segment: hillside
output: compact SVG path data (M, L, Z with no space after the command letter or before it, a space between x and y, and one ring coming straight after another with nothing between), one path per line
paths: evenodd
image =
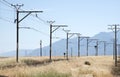
M52 55L55 56L63 56L63 53L66 52L66 39L62 39L58 40L59 41L53 43L52 46ZM113 43L113 33L111 32L101 32L92 37L91 38L95 39L99 39L99 41L106 41L108 43ZM78 43L77 39L79 38L76 37L69 39L69 56L71 52L71 49L73 53L71 53L75 56L77 56L78 46L77 41ZM21 50L20 48L19 52L19 56L39 56L39 50L40 52L39 48L31 50L25 49ZM80 47L80 52L81 54L79 55L83 56L86 55L86 39L84 39L80 41L81 46ZM95 47L95 42L91 42L89 45L89 55L91 56L93 55L94 57L95 53L95 50L94 45ZM112 54L113 50L113 45L111 44L107 44L106 47L106 54L108 55L112 55L113 53ZM17 51L9 51L11 52L6 52L0 53L0 56L15 56L16 52ZM49 54L49 46L49 45L42 48L43 50L43 56L48 56ZM104 51L103 43L102 43L98 45L100 46L99 47L98 51L99 55L103 55L104 54L103 50ZM119 35L118 38L120 38ZM119 43L119 40L118 41ZM43 42L44 44L44 41Z
M52 44L52 55L57 56L63 56L63 53L66 52L66 39L63 39L59 40L56 42ZM106 43L113 43L113 33L111 32L101 32L97 34L90 38L91 39L98 39L98 41L106 41ZM69 39L69 43L68 46L69 44L68 52L69 50L69 55L72 55L70 54L71 52L71 48L73 53L71 53L75 56L77 56L78 46L78 38L76 37L73 38ZM82 39L81 37L80 46L80 52L81 54L79 55L83 56L86 55L86 45L87 47L86 43L86 39ZM93 55L94 56L96 51L95 50L94 46L97 44L95 42L91 42L89 45L89 55L92 56ZM108 55L112 55L113 53L112 54L113 50L113 44L107 44L106 47L106 54ZM99 44L99 50L98 48L99 55L103 55L104 54L103 50L104 51L103 43ZM49 46L45 46L47 47L43 47L43 55L49 55ZM39 53L39 49L40 48L36 49L30 54L32 54L36 55L36 53ZM118 38L120 38L119 36ZM118 41L119 43L119 40Z
M50 75L49 77L112 77L114 76L111 73L112 68L113 64L113 61L112 56L90 56L88 57L79 57L81 58L75 57L70 57L68 61L63 58L65 57L52 57L53 61L51 62L48 61L48 57L24 57L20 58L20 62L18 63L15 62L15 58L0 58L0 74L2 77L6 76L7 77L48 77L44 75Z

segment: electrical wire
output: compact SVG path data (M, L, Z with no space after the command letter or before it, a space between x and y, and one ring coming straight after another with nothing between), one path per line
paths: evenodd
M8 2L9 1L3 0L5 2L10 5L12 4Z
M3 4L13 9L16 9L15 8L11 6L13 4L5 0L3 0L4 2L0 1ZM35 16L32 13L31 16L35 17L44 23L48 25L46 21L39 17L37 15ZM29 28L33 30L42 33L43 34L49 36L49 34L47 34L34 28ZM12 21L9 21L9 20L0 17L0 19L5 21L13 23ZM22 9L19 9L22 10ZM5 2L5 3L4 2Z
M13 9L16 9L10 5L12 5L13 4L5 0L0 0L0 4L1 3L4 5ZM9 20L7 19L9 18L5 19L6 17L3 18L1 17L2 20L13 23L13 22ZM1 10L8 11L13 11L11 10L1 8Z
M48 25L48 23L44 20L43 19L37 16L37 13L36 16L32 14L30 14L31 16L36 17L38 20L42 21L44 24ZM9 1L3 0L5 2L4 4L1 0L0 2L9 7L8 7L16 9L10 5L12 5L12 3L8 2ZM23 9L19 9L21 10L24 11ZM6 3L6 4L5 3Z
M19 29L20 28L26 29L30 29L40 33L48 37L49 37L49 34L43 32L33 27L27 27L20 25Z
M33 22L33 20L32 21L29 20L29 22L26 21L26 22L23 23L21 24L24 24L24 25L29 25L29 27L31 27L31 29L33 29L33 30L41 33L47 36L49 36L49 34L46 33L35 28L35 27L39 26L36 23L29 23L29 22ZM22 25L19 26L22 27ZM34 26L34 27L31 27L31 26ZM27 28L28 26L26 26ZM25 26L24 26L25 27Z
M14 10L6 9L0 8L0 11L7 11L12 12Z
M13 5L5 0L0 0L1 3L13 9L15 9L10 5ZM3 1L5 1L3 2L2 2Z
M32 14L29 14L33 17L35 17L40 21L41 21L46 25L50 25L47 23L48 22L38 16L36 13L36 15Z
M35 31L39 32L49 37L49 34L47 34L41 31L34 28L29 28Z
M12 23L14 24L15 23L9 20L1 17L0 16L0 20L1 20Z

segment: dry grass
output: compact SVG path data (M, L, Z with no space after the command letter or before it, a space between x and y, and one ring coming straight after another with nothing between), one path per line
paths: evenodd
M53 77L53 75L60 77L84 77L82 76L87 74L89 75L93 75L93 77L113 77L113 75L111 73L112 68L113 64L113 61L112 56L100 56L96 57L94 56L90 56L88 57L83 57L77 58L79 57L73 57L69 59L69 61L64 60L64 58L62 57L54 57L54 61L50 62L48 61L48 57L24 57L20 58L20 62L18 63L15 62L15 58L4 58L0 59L0 75L2 75L12 77L48 77L46 76L45 75L45 74L49 75L49 77ZM91 65L86 65L85 62L89 62L90 64Z
M120 77L120 58L118 58L118 62L116 68L114 65L112 68L112 74L117 77Z

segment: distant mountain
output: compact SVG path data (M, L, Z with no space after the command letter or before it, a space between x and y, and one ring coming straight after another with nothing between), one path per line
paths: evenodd
M16 51L10 51L8 52L0 53L0 56L5 57L11 57L16 56ZM30 52L31 53L34 51L32 50L22 49L24 50L19 50L19 56L30 56Z
M63 39L58 41L54 43L53 42L52 54L53 56L57 55L55 56L63 56L63 53L66 52L66 39ZM113 33L111 32L101 32L101 33L94 35L96 36L89 38L92 39L99 39L99 41L106 41L108 43L113 43ZM71 51L73 56L77 56L78 52L78 39L76 36L75 38L69 39L69 48L68 52L69 50L69 55L71 55ZM81 44L80 49L81 56L82 55L86 55L87 51L86 53L86 48L87 44L86 39L81 39L80 44ZM95 48L94 46L97 44L95 42L91 42L89 45L89 55L95 55L95 51L96 53ZM112 55L113 49L113 44L107 44L106 49L106 54L108 55ZM100 43L99 46L99 50L98 48L99 55L103 55L104 54L104 50L103 43ZM45 52L44 56L45 55L49 55L49 46L43 48L43 54ZM38 49L36 49L36 52L40 50Z
M108 55L112 55L113 53L113 44L109 44L112 43L113 43L113 34L114 36L113 32L99 32L101 33L94 35L96 36L94 36L89 39L99 39L99 41L106 41L107 42L106 49L106 54ZM52 55L55 56L63 56L63 53L66 52L66 39L62 39L52 44ZM78 38L76 37L74 38L69 39L69 48L68 52L69 50L69 55L77 56L78 52ZM19 53L20 56L39 56L40 49L38 47L37 49L31 50L20 50ZM80 50L81 56L86 55L86 48L87 44L86 39L81 39L80 43L81 47L80 45ZM95 55L95 45L96 45L95 41L91 42L89 44L89 55ZM103 55L104 53L104 44L101 42L100 44L99 42L99 47L98 51L99 55ZM17 51L10 51L12 52L7 52L0 54L0 56L15 56L16 52ZM48 56L49 54L49 46L46 46L42 48L43 50L43 56ZM119 31L118 35L120 33ZM120 38L120 36L117 37ZM119 39L118 42L119 44Z

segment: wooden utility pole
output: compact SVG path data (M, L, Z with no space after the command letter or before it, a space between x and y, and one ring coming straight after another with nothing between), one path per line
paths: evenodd
M16 4L18 5L13 5L11 6L15 7L16 11L16 17L17 17L15 21L16 21L16 29L17 27L16 32L16 37L17 35L16 40L16 62L18 62L19 52L19 23L32 13L37 13L41 12L42 13L44 11L19 11L20 7L24 5L23 4L21 5L20 5ZM27 13L23 18L19 19L19 14L22 13Z
M63 29L64 32L66 32L66 58L68 61L68 32L69 34L70 30L65 30Z
M50 22L50 61L52 61L52 57L51 59L52 53L52 33L54 32L61 27L67 27L67 25L51 25L56 21L48 21L49 24ZM55 29L53 31L52 28L55 27Z
M42 58L42 40L40 40L40 55Z
M78 57L80 57L80 34L76 34L78 35Z
M114 42L114 46L115 58L115 66L117 66L117 31L119 30L118 26L120 26L119 24L116 24L112 25L108 25L112 28L107 28L110 29L114 32L114 38L115 38Z
M95 56L98 56L98 41L96 41L96 45L95 46L96 52Z
M88 54L89 43L93 41L97 41L99 39L91 39L87 38L87 49L86 47L87 52L86 54L88 57L89 52ZM97 46L97 45L96 44L96 46ZM96 51L97 53L97 50Z

